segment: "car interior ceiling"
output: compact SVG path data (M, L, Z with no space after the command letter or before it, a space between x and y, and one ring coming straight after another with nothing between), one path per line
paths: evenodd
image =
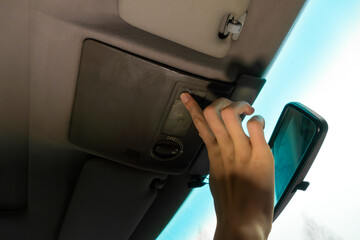
M304 4L304 0L251 0L246 22L238 40L233 42L229 54L223 58L211 57L131 26L119 17L116 0L80 0L76 1L30 0L0 1L0 138L0 239L155 239L170 220L190 192L188 184L194 177L206 175L208 171L207 153L197 133L179 99L181 92L188 91L200 101L202 108L218 97L228 97L234 100L244 100L253 103L265 82L261 77L271 63Z

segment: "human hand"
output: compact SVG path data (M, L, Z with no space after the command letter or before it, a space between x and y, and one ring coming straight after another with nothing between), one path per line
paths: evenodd
M207 148L210 164L210 189L213 196L217 220L217 226L214 239L266 239L271 229L273 219L274 191L274 161L273 156L264 136L263 130L265 122L261 116L254 116L247 123L249 137L245 134L241 123L240 114L252 115L255 109L245 102L233 102L225 98L221 98L215 101L203 111L189 93L182 93L180 97L190 114L197 129Z

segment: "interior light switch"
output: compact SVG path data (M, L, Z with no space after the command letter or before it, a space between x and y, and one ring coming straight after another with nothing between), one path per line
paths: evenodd
M162 133L166 134L167 135L178 136L182 137L185 136L192 122L190 114L188 112L183 104L179 98L176 98L172 106L167 119L163 128Z
M185 91L191 94L197 102L201 105L205 99L206 93L202 91L194 90L183 88L179 89L170 111L167 118L163 128L162 133L167 135L183 137L185 136L192 123L191 117L187 110L181 101L180 98L181 93Z
M190 90L192 89L186 91L196 100L196 102L201 106L202 106L206 96L206 93L202 91L194 90Z

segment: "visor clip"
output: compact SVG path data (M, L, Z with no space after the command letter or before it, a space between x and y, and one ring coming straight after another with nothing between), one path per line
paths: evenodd
M245 12L242 17L238 18L240 19L235 19L235 18L232 14L228 14L225 16L224 17L221 23L218 35L220 39L225 39L230 35L232 39L233 40L237 40L241 32L247 16L247 12Z

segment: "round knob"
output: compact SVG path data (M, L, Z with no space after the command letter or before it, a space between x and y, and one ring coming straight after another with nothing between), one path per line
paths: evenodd
M159 140L155 145L153 149L153 154L157 157L163 159L169 159L173 158L177 156L181 153L181 147L179 143L174 141L168 140Z

